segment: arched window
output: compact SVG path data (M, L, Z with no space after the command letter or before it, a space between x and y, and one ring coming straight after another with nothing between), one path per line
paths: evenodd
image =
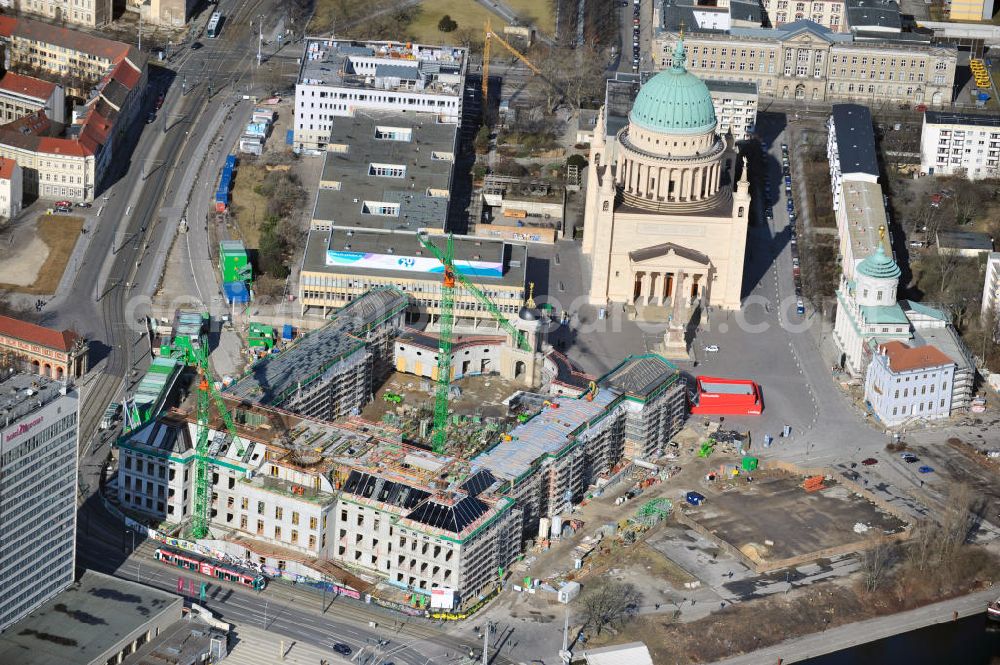
M745 208L741 205L738 209L738 216L739 218L743 218L745 213Z
M602 211L604 212L608 212L609 210L609 201L605 200L602 205Z

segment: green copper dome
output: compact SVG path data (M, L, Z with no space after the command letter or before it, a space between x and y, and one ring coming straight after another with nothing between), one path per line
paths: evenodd
M898 265L892 257L886 254L880 241L874 254L870 255L858 264L857 268L857 272L866 276L877 279L898 279L901 274L901 270Z
M711 96L704 82L686 70L684 63L686 58L683 41L679 41L674 51L672 67L657 74L641 87L633 105L630 115L630 122L650 131L672 134L694 134L707 132L715 128L717 121Z

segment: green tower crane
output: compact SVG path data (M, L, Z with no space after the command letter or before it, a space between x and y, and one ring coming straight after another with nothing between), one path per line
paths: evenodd
M207 352L204 345L197 352L197 366L199 379L197 405L197 433L195 455L195 479L194 508L192 517L191 534L194 538L204 538L208 533L210 513L211 480L210 476L212 461L209 451L208 437L209 433L209 411L213 402L229 433L239 445L238 454L242 457L244 450L231 417L213 381L208 361Z
M454 263L454 249L453 236L449 233L444 251L435 246L424 233L417 236L422 245L430 251L442 264L444 268L442 288L438 358L437 363L438 369L435 394L434 423L432 434L432 450L437 453L445 452L447 437L448 407L451 374L451 352L453 343L454 299L456 280L475 297L510 335L518 347L530 353L533 349L522 332L513 326L494 303L472 282L457 269Z

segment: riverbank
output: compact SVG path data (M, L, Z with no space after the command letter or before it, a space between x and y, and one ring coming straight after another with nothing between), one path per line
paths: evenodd
M713 665L758 665L762 663L781 663L785 665L803 661L851 647L929 626L983 613L987 604L1000 594L1000 590L995 586L989 589L943 601L904 612L839 626L825 631L810 634L742 655L718 661Z

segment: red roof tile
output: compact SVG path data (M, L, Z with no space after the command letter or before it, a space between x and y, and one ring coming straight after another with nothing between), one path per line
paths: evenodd
M0 335L4 335L49 348L66 352L70 351L74 343L80 336L70 330L64 330L60 331L26 322L15 318L0 316Z
M0 18L0 36L9 37L12 35L16 28L18 23L18 19L12 16L2 15Z
M111 73L111 78L115 79L130 90L134 88L141 78L141 73L130 61L122 59L114 68Z
M9 71L0 78L0 89L42 100L47 100L52 94L57 85L34 77L17 74Z
M104 58L113 61L126 57L129 51L129 45L122 43L90 35L84 32L55 26L43 22L25 18L17 18L10 33L17 37L54 45ZM5 26L0 22L0 34L2 34Z
M880 350L888 357L890 369L897 372L937 367L944 365L954 364L954 361L933 345L925 345L917 347L911 347L896 340L880 345Z
M17 166L17 162L12 159L0 157L0 179L9 180L12 178L14 171Z

